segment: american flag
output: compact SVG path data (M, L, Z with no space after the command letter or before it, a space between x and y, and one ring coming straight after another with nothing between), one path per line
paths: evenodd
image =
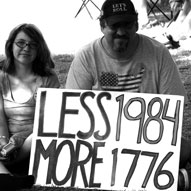
M100 84L103 90L108 91L124 91L135 92L139 92L139 88L142 81L142 77L144 73L145 69L143 67L140 72L136 76L127 74L125 75L121 75L113 73L107 72L102 72L100 79Z

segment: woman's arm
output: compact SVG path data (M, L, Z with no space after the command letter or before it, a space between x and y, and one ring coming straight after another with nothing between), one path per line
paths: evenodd
M4 107L3 98L0 90L0 148L4 145L8 143L9 141L9 133L6 117L4 111Z

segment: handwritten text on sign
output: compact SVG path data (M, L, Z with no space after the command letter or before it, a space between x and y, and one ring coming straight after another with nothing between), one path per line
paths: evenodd
M36 179L36 184L45 185L54 185L66 187L70 186L72 187L110 189L120 189L131 191L177 190L177 186L179 159L181 130L183 109L183 96L178 96L147 94L143 94L112 92L72 90L50 89L39 89L37 99L32 147L29 173L35 175Z

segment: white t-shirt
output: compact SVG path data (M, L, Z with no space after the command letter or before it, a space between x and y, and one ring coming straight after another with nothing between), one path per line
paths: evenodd
M172 58L168 50L165 46L153 39L143 35L139 33L139 43L137 49L132 57L126 60L119 61L112 57L106 52L102 46L101 42L101 38L94 41L84 47L77 53L72 63L69 71L65 88L70 89L98 90L115 91L125 91L129 92L150 93L180 95L187 97L184 87L181 81L177 67Z

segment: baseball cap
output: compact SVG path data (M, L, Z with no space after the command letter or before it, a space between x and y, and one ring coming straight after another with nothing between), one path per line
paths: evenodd
M129 0L106 0L103 4L101 9L101 13L99 18L102 19L106 19L106 20L109 26L110 25L120 22L125 22L123 21L129 22L136 21L137 19L137 13L135 10L133 3Z

